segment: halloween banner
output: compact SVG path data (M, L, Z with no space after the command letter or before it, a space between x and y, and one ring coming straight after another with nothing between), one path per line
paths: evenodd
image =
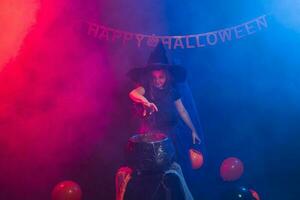
M210 32L196 34L186 35L174 35L166 36L151 34L153 35L148 35L140 33L127 32L98 24L93 22L87 22L87 34L92 37L101 40L113 42L120 42L124 45L130 42L135 43L137 47L147 46L150 47L155 47L160 40L168 49L182 49L201 48L209 46L213 46L218 44L240 39L256 33L264 29L268 29L267 15L263 15L256 18L238 25Z

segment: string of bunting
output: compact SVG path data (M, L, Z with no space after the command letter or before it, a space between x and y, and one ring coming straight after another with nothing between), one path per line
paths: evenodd
M138 33L128 32L112 28L95 23L91 22L87 22L87 34L90 36L100 40L115 42L120 42L124 45L130 42L134 42L138 47L142 47L144 45L151 47L155 47L160 40L168 49L183 49L200 48L217 45L218 43L222 43L229 42L233 40L238 40L245 37L256 33L264 29L268 28L267 15L263 15L256 18L238 25L231 27L210 32L202 33L198 34L165 36L159 35L149 35Z

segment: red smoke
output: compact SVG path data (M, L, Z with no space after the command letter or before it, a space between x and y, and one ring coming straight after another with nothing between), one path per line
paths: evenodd
M5 32L1 31L1 37L5 36L6 46L1 46L1 54L0 66L7 62L11 57L15 57L0 73L0 146L1 158L0 162L1 180L0 185L5 185L3 189L14 195L9 197L2 194L6 199L20 198L34 196L42 196L50 192L51 188L44 187L50 182L56 183L59 176L65 173L66 167L76 160L80 160L91 151L92 147L101 140L111 119L111 113L114 113L114 102L112 96L114 91L115 81L105 54L105 49L88 50L86 42L82 38L80 32L81 22L77 12L76 1L73 8L68 1L50 0L25 2L16 0L16 6L6 7L7 14L4 19L7 25L18 24L19 30L12 28ZM24 11L22 16L16 11L20 9Z

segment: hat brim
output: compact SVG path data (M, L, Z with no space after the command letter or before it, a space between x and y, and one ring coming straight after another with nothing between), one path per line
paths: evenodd
M151 71L157 70L161 70L161 69L169 71L172 77L172 80L176 83L184 82L186 79L186 71L184 67L178 65L174 65L159 63L154 63L146 65L146 67L140 67L131 69L127 74L128 77L133 81L139 83L141 83L146 80L147 75L148 76Z

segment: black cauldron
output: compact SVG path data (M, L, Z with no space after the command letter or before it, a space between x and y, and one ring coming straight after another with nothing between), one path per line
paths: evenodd
M169 168L175 158L175 150L172 142L170 138L168 138L165 134L159 133L153 133L149 134L140 134L132 136L128 141L126 151L126 155L127 161L129 166L136 170L140 172L156 172L163 171Z

